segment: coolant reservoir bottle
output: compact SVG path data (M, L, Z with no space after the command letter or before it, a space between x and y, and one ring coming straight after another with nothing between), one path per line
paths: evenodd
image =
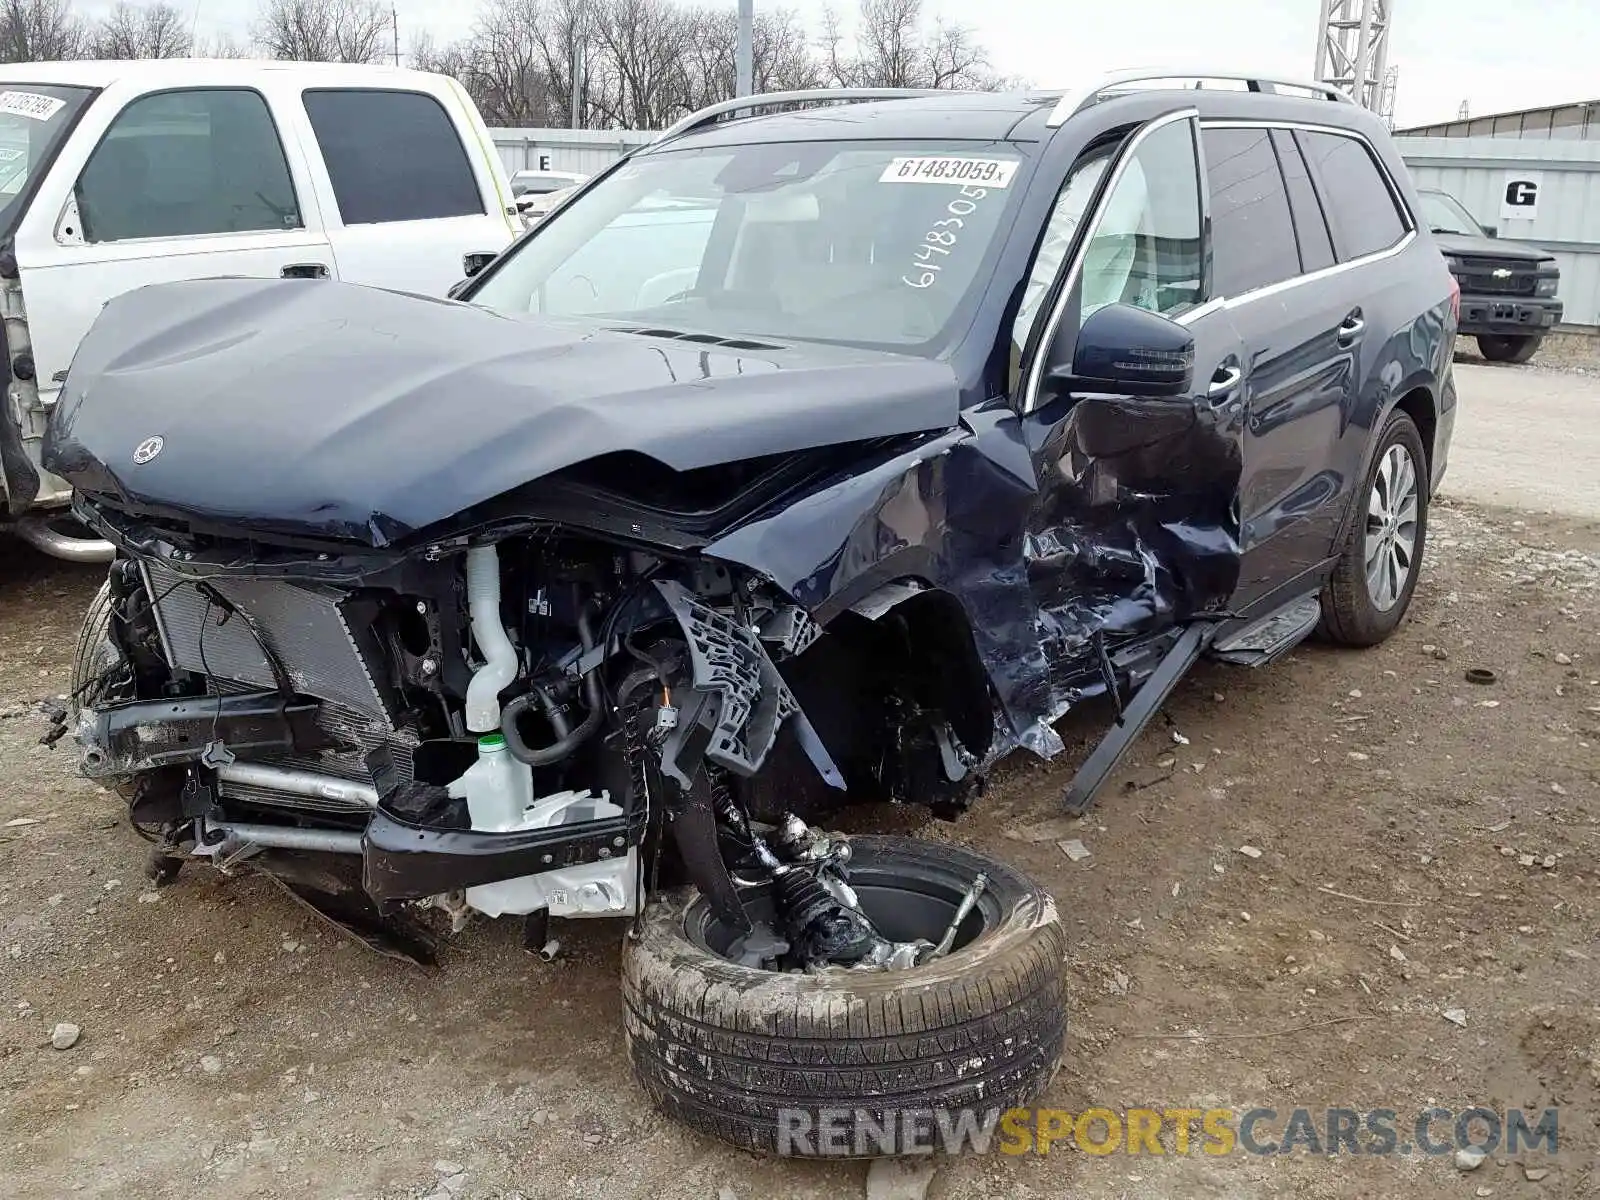
M488 831L515 829L523 825L526 811L533 801L531 768L510 755L501 734L489 734L478 738L479 760L446 789L449 797L466 799L472 829Z

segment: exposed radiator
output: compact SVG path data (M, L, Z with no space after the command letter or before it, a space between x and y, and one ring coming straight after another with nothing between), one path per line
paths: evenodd
M205 595L203 588L152 562L144 566L169 662L176 667L211 677L272 689L280 684L262 644L271 649L296 692L347 707L381 721L392 731L394 720L367 666L347 612L348 594L332 588L266 579L216 578L205 583L238 612L232 613Z
M273 765L300 768L354 781L376 783L365 765L366 753L383 746L390 751L396 776L401 783L412 779L412 753L419 739L413 728L396 723L360 649L366 631L349 611L346 594L335 589L275 580L217 579L206 584L239 612L230 614L196 585L155 564L146 563L146 583L155 605L163 645L171 665L208 676L213 691L225 693L280 686L261 644L269 646L296 692L323 701L317 722L341 747L317 753L269 759ZM223 798L302 810L361 812L362 805L275 792L269 789L230 781L219 784Z
M383 746L389 750L396 782L402 784L413 780L413 754L419 738L408 725L391 732L376 721L341 706L325 703L318 715L318 725L349 749L337 749L308 754L276 756L268 760L274 766L298 768L357 782L377 784L366 765L366 753ZM360 813L368 810L359 803L286 793L225 779L218 784L222 798L301 810Z

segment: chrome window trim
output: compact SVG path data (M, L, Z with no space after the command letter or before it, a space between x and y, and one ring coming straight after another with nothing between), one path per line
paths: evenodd
M1232 311L1256 300L1275 296L1306 283L1315 282L1336 276L1347 271L1377 263L1396 256L1410 247L1418 235L1413 231L1408 231L1399 242L1381 251L1287 279L1231 297L1215 297L1202 306L1173 318L1176 323L1185 325L1203 315L1221 309Z
M1417 239L1419 226L1387 166L1370 139L1358 131L1313 122L1230 118L1200 121L1201 132L1208 128L1256 128L1298 130L1342 136L1362 143L1379 170L1405 229L1402 237L1389 247L1312 272L1298 274L1283 280L1230 297L1215 297L1212 301L1231 311L1257 299L1271 297L1307 282L1314 282L1335 276L1344 271L1383 261L1404 251ZM1191 319L1204 309L1183 316Z
M1367 150L1389 190L1391 198L1406 229L1413 232L1419 227L1417 220L1383 157L1368 137L1358 130L1312 122L1229 118L1200 121L1201 128L1255 128L1301 130L1344 137L1360 142Z
M1347 128L1313 122L1238 118L1202 120L1194 108L1157 117L1144 126L1125 149L1088 228L1091 232L1096 228L1106 202L1132 156L1147 135L1168 124L1185 119L1195 119L1201 133L1207 128L1263 128L1323 133L1350 138L1364 145L1388 188L1406 232L1390 247L1311 272L1297 274L1286 279L1233 296L1211 296L1202 304L1172 318L1176 324L1185 326L1217 311L1233 311L1255 301L1274 297L1301 285L1335 277L1344 272L1381 262L1405 252L1419 237L1417 221L1382 155L1364 133ZM1043 361L1043 349L1053 339L1078 276L1088 242L1088 234L1070 266L1065 285L1052 310L1033 363L1030 363L1021 412L1024 416L1035 411Z
M1069 300L1077 283L1090 241L1104 215L1106 206L1125 174L1128 166L1144 141L1152 134L1173 124L1197 120L1199 115L1195 107L1186 107L1152 119L1140 128L1123 148L1102 193L1091 219L1085 222L1083 239L1069 266L1060 291L1046 321L1036 347L1033 361L1029 363L1020 411L1023 416L1032 413L1036 407L1046 349L1054 339Z

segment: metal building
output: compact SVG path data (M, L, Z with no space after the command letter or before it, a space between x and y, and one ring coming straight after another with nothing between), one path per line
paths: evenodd
M1536 108L1467 118L1397 131L1398 136L1465 138L1509 138L1600 141L1600 99L1550 107Z
M490 129L493 142L508 172L523 170L554 170L593 174L612 164L630 150L649 143L657 134L646 131L545 128L502 128Z

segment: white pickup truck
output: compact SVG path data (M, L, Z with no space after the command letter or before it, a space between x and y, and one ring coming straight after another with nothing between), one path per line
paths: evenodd
M49 554L85 562L111 558L109 544L81 537L66 512L71 490L39 467L39 447L47 417L80 340L106 301L145 284L226 275L332 278L438 296L506 246L522 230L506 175L483 120L459 83L445 76L384 67L276 62L156 60L148 61L17 63L0 66L0 364L5 390L0 412L0 524Z

